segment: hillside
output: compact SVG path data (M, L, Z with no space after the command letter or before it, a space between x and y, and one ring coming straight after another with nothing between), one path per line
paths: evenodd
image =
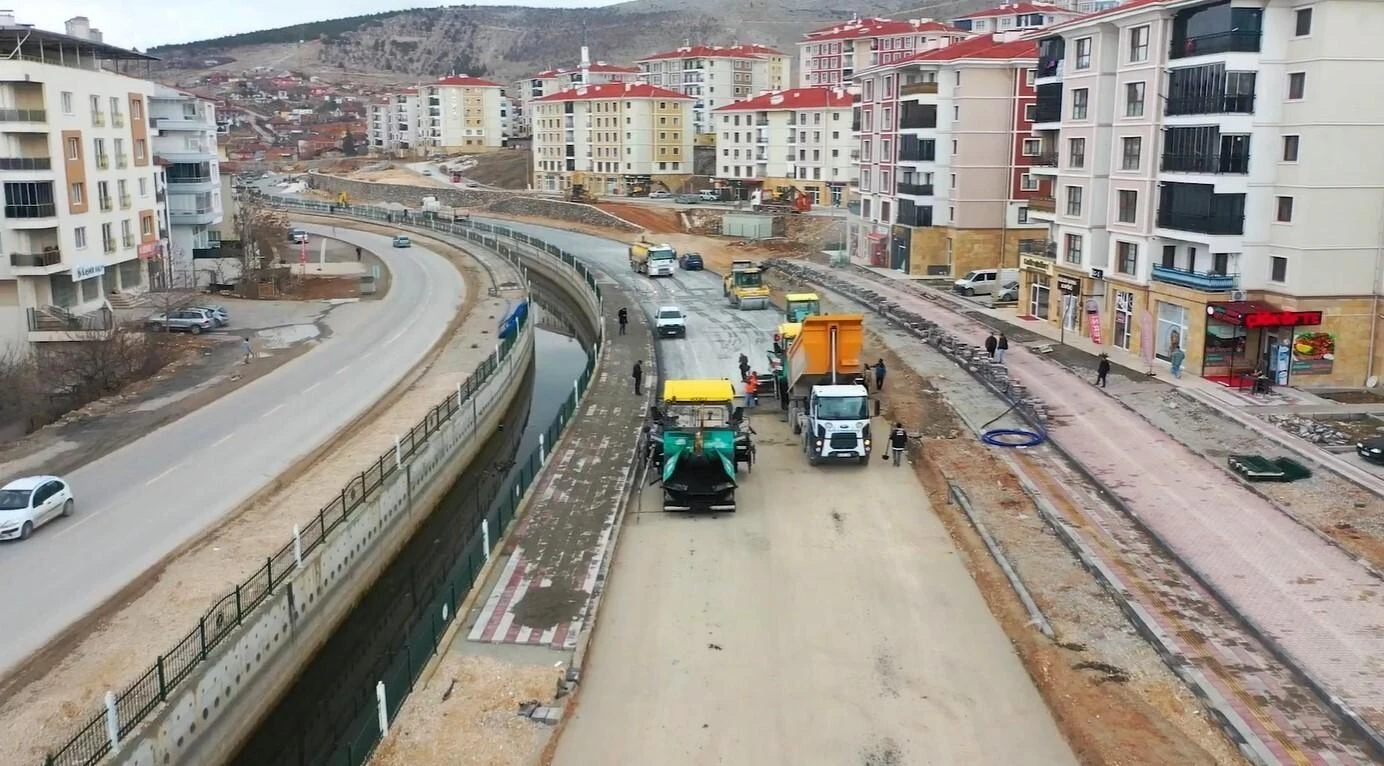
M207 59L228 57L237 60L219 68L235 70L271 62L320 74L352 71L385 72L427 77L462 71L506 83L545 68L575 64L583 38L597 59L621 63L687 43L722 44L751 41L773 46L791 54L802 33L851 16L850 4L835 0L706 0L695 5L682 0L636 0L614 6L582 9L546 9L511 6L464 6L418 9L331 20L150 49L170 67L200 69ZM902 18L944 18L998 5L1000 0L885 0L868 8L871 14ZM254 56L238 56L251 49Z

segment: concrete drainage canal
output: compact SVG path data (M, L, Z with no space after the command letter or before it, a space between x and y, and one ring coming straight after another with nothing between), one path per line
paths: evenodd
M534 280L531 317L536 323L534 367L521 384L525 388L497 431L412 538L272 709L230 762L239 766L356 766L365 760L378 737L376 683L385 680L392 717L418 670L428 660L446 624L441 615L441 604L459 604L484 561L480 520L491 517L491 534L498 537L495 521L496 504L513 496L513 484L531 478L535 465L528 457L536 452L542 433L552 445L554 420L567 402L594 346L591 331L562 295Z

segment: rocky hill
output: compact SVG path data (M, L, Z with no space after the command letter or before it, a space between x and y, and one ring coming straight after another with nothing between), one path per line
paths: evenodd
M432 76L460 71L508 82L548 67L574 65L583 39L598 59L621 63L684 44L726 44L756 41L791 53L804 32L852 16L852 4L836 0L705 0L696 4L680 0L636 0L610 7L581 9L547 9L512 6L460 6L409 10L312 23L181 44L160 46L150 50L170 67L201 69L210 59L239 58L236 53L254 48L256 61L282 61L284 65L320 73L330 71L394 72L403 75ZM897 18L947 18L1000 4L1001 0L883 0L858 12ZM237 69L236 62L222 68Z

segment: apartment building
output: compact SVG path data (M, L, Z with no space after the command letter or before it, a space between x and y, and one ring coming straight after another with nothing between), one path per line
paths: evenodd
M956 27L928 19L894 20L877 17L851 20L807 33L798 45L798 82L801 87L852 87L855 73L897 62L922 52L942 47L966 38L968 33Z
M846 89L819 87L773 91L717 109L716 158L716 181L732 189L736 199L748 199L756 188L776 198L793 191L807 195L815 205L838 207L845 205L848 184L854 179L853 96Z
M686 46L670 51L654 54L638 61L642 80L652 85L682 93L693 99L693 119L695 133L706 137L706 142L713 143L716 126L712 113L717 109L766 90L784 90L790 80L791 61L787 55L762 45L747 44L728 46Z
M417 149L420 114L418 89L409 88L400 93L387 95L382 101L367 105L366 121L368 146L371 153L389 156L406 156Z
M1069 21L1099 9L1084 10L1077 7L1077 3L1069 1L1064 3L1032 2L1023 2L1001 5L953 19L948 22L955 27L974 33L1004 33L1026 30L1033 30ZM1106 0L1113 3L1119 0ZM1087 0L1088 6L1092 0Z
M860 121L858 139L860 209L848 219L851 250L859 258L908 273L958 276L977 268L1016 267L1028 252L1044 247L1046 224L1029 218L1030 199L1050 193L1050 183L1030 172L1041 147L1030 135L1035 108L1036 44L1013 33L981 35L861 73Z
M679 191L693 171L693 97L645 83L616 82L577 87L540 98L533 103L533 131L532 144L535 190L564 193L579 185L589 193L605 195L642 195L655 190Z
M577 67L548 69L516 82L512 92L512 120L518 135L528 136L530 130L529 117L532 102L543 97L584 84L599 84L613 82L638 82L642 73L638 66L623 66L601 61L591 61L588 46L582 46L579 63Z
M430 155L483 152L503 146L502 85L467 75L452 75L418 87L418 147Z
M1359 84L1380 82L1384 63L1374 52L1378 29L1384 29L1384 4L1363 0L1212 2L1192 0L1132 0L1123 6L1052 29L1040 43L1036 136L1055 161L1046 172L1053 177L1057 195L1043 203L1054 247L1049 270L1079 285L1066 317L1054 302L1042 317L1150 359L1183 349L1188 371L1239 388L1246 373L1263 366L1280 385L1359 386L1380 370L1379 333L1384 156L1373 148L1384 142L1384 101L1360 97Z
M0 13L0 31L11 54L0 61L0 173L5 205L0 238L7 256L0 264L0 343L23 350L31 343L71 340L73 329L106 329L112 325L111 303L146 289L157 268L166 231L162 172L154 161L153 139L159 134L149 121L149 99L155 84L104 70L101 63L148 61L148 57L90 39L83 19L70 21L68 35L18 25L12 13Z
M154 85L148 97L149 129L155 161L164 170L158 191L166 192L166 227L168 234L162 281L173 287L199 287L214 282L225 283L239 277L239 261L220 258L219 227L223 219L215 105L193 94L163 85ZM117 191L122 203L130 192L118 183Z

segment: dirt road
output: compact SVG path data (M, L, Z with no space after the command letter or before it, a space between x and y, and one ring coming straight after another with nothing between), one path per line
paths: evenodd
M741 512L717 518L664 514L657 486L647 491L642 512L626 524L575 715L564 729L553 763L727 764L812 763L851 764L1075 764L1075 759L924 495L913 471L873 459L869 465L809 468L776 410L755 416L761 461L742 483Z

